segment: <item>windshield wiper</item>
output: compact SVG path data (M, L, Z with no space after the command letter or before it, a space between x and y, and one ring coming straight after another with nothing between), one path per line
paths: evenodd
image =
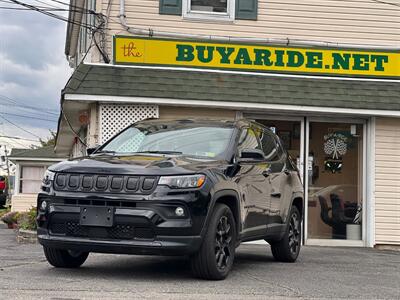
M93 155L100 154L110 154L114 155L116 152L112 150L101 150L94 152Z
M179 155L184 153L177 151L159 151L149 150L147 151L142 151L134 152L133 154L139 153L143 153L158 154L174 154Z

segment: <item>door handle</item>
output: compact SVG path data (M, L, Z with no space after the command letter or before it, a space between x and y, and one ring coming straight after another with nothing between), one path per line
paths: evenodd
M262 174L264 177L268 177L273 173L269 170L264 170L262 173Z

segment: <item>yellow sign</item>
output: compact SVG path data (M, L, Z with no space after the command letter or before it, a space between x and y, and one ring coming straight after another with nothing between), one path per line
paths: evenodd
M236 44L158 39L121 36L114 36L114 64L140 64L187 67L197 67L219 69L235 69L265 72L280 72L299 73L328 74L356 76L391 77L400 77L400 52L332 49L284 47L258 45Z

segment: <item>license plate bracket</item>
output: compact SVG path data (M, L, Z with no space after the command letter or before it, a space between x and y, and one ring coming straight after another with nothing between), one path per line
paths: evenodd
M85 207L81 207L80 214L80 225L85 226L113 227L114 217L114 208L112 207L95 207L83 206Z

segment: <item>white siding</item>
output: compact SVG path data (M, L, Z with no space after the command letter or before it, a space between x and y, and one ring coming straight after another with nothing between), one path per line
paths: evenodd
M30 210L32 207L36 207L37 195L38 194L16 194L18 195L13 195L11 199L11 205L12 211L22 212Z
M400 245L400 119L378 118L376 122L376 148L375 152L376 158L376 171L375 213L376 221L375 219L376 244L396 244Z
M130 26L145 29L151 28L154 30L220 36L253 37L303 40L372 45L391 46L400 46L400 7L368 0L306 0L302 1L290 0L258 0L258 21L246 20L237 20L233 22L204 22L185 20L181 16L165 15L159 15L159 0L126 0L126 16ZM109 28L107 40L109 54L111 55L112 34L128 34L119 23L119 0L112 1L108 27ZM102 11L105 15L109 0L102 0ZM387 0L387 2L395 3L395 0Z

